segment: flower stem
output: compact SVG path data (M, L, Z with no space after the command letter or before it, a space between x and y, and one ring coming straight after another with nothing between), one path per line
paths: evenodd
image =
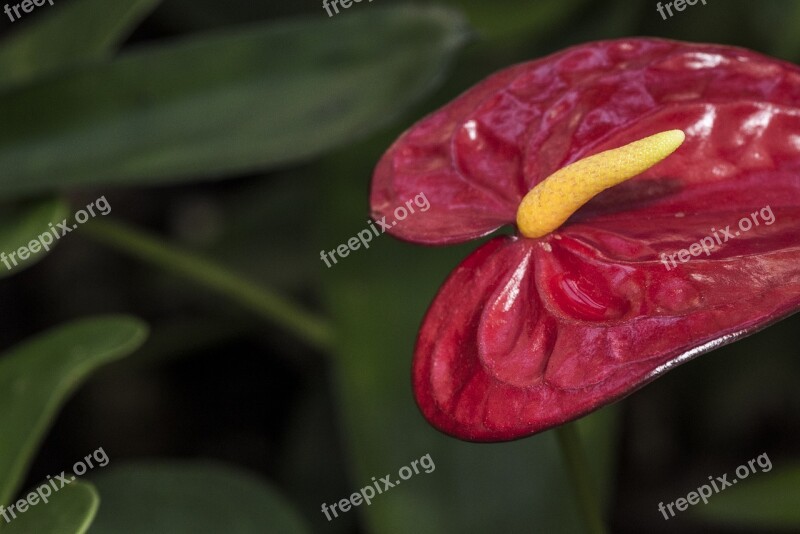
M230 271L214 262L187 251L181 250L157 238L118 222L95 220L83 226L84 233L98 242L124 253L207 287L251 310L261 317L288 330L317 348L328 349L332 341L332 330L325 321L297 307L277 294Z
M597 495L592 481L591 472L581 444L581 440L578 432L577 423L573 422L556 427L555 431L571 482L588 532L592 534L606 534L606 529L603 523L597 499Z

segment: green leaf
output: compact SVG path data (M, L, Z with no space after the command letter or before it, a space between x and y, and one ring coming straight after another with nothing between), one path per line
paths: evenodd
M149 534L153 533L188 534L251 534L277 533L288 534L308 532L302 521L289 504L272 486L244 471L212 463L194 462L155 462L130 464L97 474L93 479L102 495L103 505L91 530L91 534Z
M96 489L90 484L83 481L75 481L49 496L47 504L40 500L36 505L29 508L14 519L9 514L10 523L6 524L4 520L0 519L0 533L7 534L80 534L86 533L94 518L99 504L99 499ZM33 494L38 498L34 487Z
M147 327L139 320L125 316L106 316L75 321L38 335L0 356L0 469L0 503L8 503L18 489L37 448L61 406L73 391L100 365L127 355L139 347L146 337Z
M483 0L446 0L446 4L462 9L470 21L483 37L495 41L504 41L524 39L532 40L553 32L571 15L575 13L589 1L587 0L540 0L533 2L526 0L503 0L496 2L487 2Z
M356 139L385 124L436 85L454 51L465 41L466 27L457 13L436 8L383 8L373 7L330 20L318 16L201 37L129 53L112 63L96 65L62 78L13 90L0 98L0 167L0 194L7 196L80 185L141 184L212 177L301 161Z
M755 464L757 471L746 478L737 481L736 486L730 486L710 497L706 505L700 504L690 507L691 514L711 523L733 525L742 528L750 527L753 531L762 531L772 529L800 530L800 509L797 505L800 494L800 464L795 463L764 473L760 464ZM728 481L738 480L735 474L731 473L732 479L729 475Z
M156 17L159 22L180 31L189 31L201 29L216 28L257 21L302 14L323 14L327 17L319 0L293 0L289 2L254 2L250 0L227 0L225 4L226 9L219 10L219 0L171 0L162 5L156 13Z
M0 90L12 85L18 85L43 76L66 70L71 66L107 58L129 34L138 23L158 5L161 0L73 0L69 3L57 2L51 7L48 2L38 10L48 10L32 20L21 19L15 23L26 25L0 44Z
M3 209L0 213L0 253L7 255L0 255L0 279L4 278L33 265L42 259L49 252L40 246L40 250L25 260L21 260L18 256L8 257L9 253L16 252L23 246L28 247L30 242L45 234L50 232L50 222L54 225L63 220L68 214L68 205L64 200L57 198L40 201L31 201L9 208ZM59 242L50 235L51 244L47 244L48 237L44 236L43 240L51 250Z

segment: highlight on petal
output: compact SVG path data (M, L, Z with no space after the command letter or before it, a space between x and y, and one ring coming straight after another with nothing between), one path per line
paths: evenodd
M586 220L591 213L625 212L628 205L603 201L602 196L646 204L651 198L700 185L798 165L796 158L782 158L781 154L796 154L800 146L796 126L800 87L800 70L794 65L739 48L653 39L624 39L583 44L494 74L409 129L387 151L374 171L371 195L372 214L377 220L422 191L432 201L430 210L389 230L400 239L427 244L448 244L474 239L515 221L518 206L526 193L548 176L575 161L640 139L659 130L680 129L687 134L682 148L652 170L600 195L577 212L574 220Z
M637 222L610 218L599 224L577 224L540 240L506 237L494 238L469 256L448 278L429 309L419 333L413 364L413 389L424 416L440 430L467 441L498 441L518 439L570 421L627 395L667 371L699 355L757 331L800 308L800 195L794 195L772 210L772 223L759 225L703 254L667 270L660 253L681 249L706 237L711 227L729 225L759 209L752 206L745 211L719 209L711 213L678 217L661 215Z

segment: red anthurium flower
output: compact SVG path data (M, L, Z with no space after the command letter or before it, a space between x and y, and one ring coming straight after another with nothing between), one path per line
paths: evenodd
M388 230L399 238L423 244L452 244L484 236L505 225L517 224L515 235L495 237L470 255L447 279L424 318L415 350L413 377L415 396L426 418L442 431L466 440L495 441L520 438L572 420L628 394L677 365L766 326L800 309L800 68L738 48L650 39L626 39L586 44L496 73L413 127L392 145L376 167L371 195L372 213L378 220L422 191L430 201L430 210L405 220Z

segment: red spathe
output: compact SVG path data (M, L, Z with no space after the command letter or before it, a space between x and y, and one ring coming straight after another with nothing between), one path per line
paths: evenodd
M376 168L371 196L373 216L380 218L408 199L424 191L431 209L400 222L389 231L401 239L428 244L456 243L482 236L514 221L518 204L532 187L558 169L581 158L670 129L682 129L688 138L677 152L647 172L596 197L556 231L540 239L498 236L470 255L445 282L424 319L415 351L413 375L415 395L426 418L439 429L465 440L494 441L519 438L570 421L631 392L677 364L764 327L800 308L800 68L742 49L650 39L627 39L584 44L540 60L500 71L417 124L392 145ZM704 239L714 247L683 262L663 259ZM737 224L746 217L752 223L746 231Z

